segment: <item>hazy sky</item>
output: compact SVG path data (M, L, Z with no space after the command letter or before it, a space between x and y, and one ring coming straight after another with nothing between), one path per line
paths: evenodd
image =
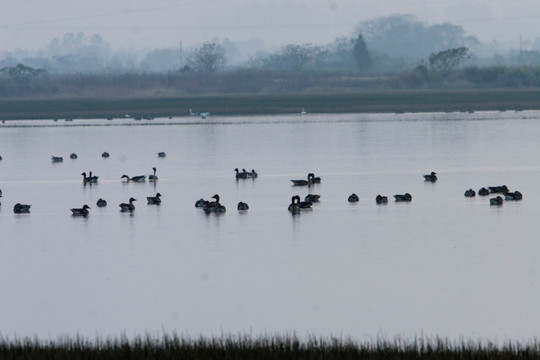
M280 46L291 43L329 43L339 36L351 35L356 25L361 21L378 17L399 14L414 14L420 20L430 24L446 22L462 25L468 34L476 35L483 41L497 40L502 43L519 47L519 36L522 35L526 46L540 36L540 1L536 0L304 0L95 0L0 0L0 52L18 49L41 49L53 39L67 32L83 32L88 36L98 33L114 47L160 48L177 46L181 42L187 46L218 38L228 38L233 41L241 41L259 38L268 46Z

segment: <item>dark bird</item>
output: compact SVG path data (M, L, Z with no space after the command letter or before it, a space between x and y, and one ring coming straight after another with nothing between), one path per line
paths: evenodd
M103 207L107 206L107 201L101 198L96 202L96 205L99 207Z
M246 173L248 174L248 178L257 178L258 176L257 172L253 169L252 168L251 172Z
M319 177L315 177L314 173L310 173L309 172L308 177L312 177L311 178L312 183L321 183L321 178Z
M478 195L482 196L486 196L490 193L488 189L484 187L483 187L478 191Z
M155 167L151 168L153 169L153 174L150 174L148 177L149 181L154 182L158 180L158 177L156 175L156 169Z
M464 196L467 197L474 197L476 196L476 192L472 189L469 189L465 191Z
M212 202L208 202L203 208L206 214L215 213L224 213L226 210L225 206L223 206L220 202L220 198L218 194L215 194L212 198L216 200Z
M388 199L387 196L377 195L375 201L376 199L376 204L386 204L388 203Z
M359 198L357 194L354 193L352 194L348 197L348 202L358 202L359 200Z
M56 163L57 162L63 162L63 158L61 157L55 156L51 156L51 161Z
M30 209L31 205L16 203L14 206L13 210L15 214L28 213L30 213Z
M501 206L503 203L503 198L500 196L496 196L498 197L492 198L490 200L490 205L493 206Z
M312 202L306 201L301 201L301 200L300 196L296 195L297 204L299 205L300 209L310 209L312 206Z
M146 178L146 175L142 175L131 177L130 177L127 175L122 175L121 178L126 178L126 181L129 182L145 182Z
M508 192L503 195L505 196L504 198L505 200L509 200L513 201L522 200L523 196L521 192L517 191L513 191L515 192Z
M158 157L162 158L166 157L166 153L164 152L160 152L156 155L158 155Z
M408 202L412 201L412 196L408 193L404 193L406 194L398 194L394 195L395 201L398 202Z
M71 211L73 216L87 216L89 213L88 209L90 209L90 207L89 206L85 204L82 208L73 208L69 210Z
M291 181L293 184L293 186L311 186L313 183L313 173L309 173L307 177L307 180L302 179L296 180L291 180Z
M132 196L129 200L129 203L123 203L119 204L119 208L120 207L122 212L128 212L126 211L133 212L135 209L135 205L132 203L137 200L135 199Z
M291 200L291 204L289 204L288 209L292 214L296 214L300 212L300 208L298 203L297 202L297 198L299 201L299 197L295 196L292 196Z
M505 185L501 185L503 186L489 186L488 188L490 193L504 193L502 194L509 192L509 190L507 186Z
M92 184L93 183L97 183L99 177L97 176L93 176L91 173L91 171L87 177L86 171L80 174L83 176L83 183L88 183Z
M161 194L159 193L158 192L155 196L151 197L147 197L147 203L149 204L153 204L157 205L161 204L161 198L160 200Z
M438 178L437 179L436 173L432 171L431 174L429 174L423 175L425 180L425 181L430 182L436 182Z
M76 153L71 153L70 155L70 159L77 159L78 157Z
M236 168L233 170L237 173L235 175L236 179L246 179L248 178L248 174L245 170L241 172L240 172L238 168Z
M319 202L320 196L321 195L315 194L307 194L304 199L304 201L311 202L311 203L318 202Z
M205 200L201 198L202 199L197 200L195 204L195 207L200 208L205 208L203 207L209 203L209 201L207 200Z
M108 152L103 152L101 156L104 158L108 158L110 156Z
M241 211L243 210L247 210L249 209L249 205L247 203L240 201L237 206L237 209Z

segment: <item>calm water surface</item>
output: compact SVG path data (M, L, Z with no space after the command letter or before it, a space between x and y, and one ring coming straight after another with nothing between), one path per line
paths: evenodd
M491 112L468 114L313 115L303 116L180 118L145 121L122 120L30 121L7 122L0 126L0 188L3 192L0 212L0 332L5 335L52 337L60 335L135 335L165 331L211 335L232 332L270 333L296 330L298 334L347 335L363 340L382 334L388 336L440 335L452 338L527 339L540 333L540 208L540 143L540 112ZM464 198L465 189L504 184L524 194L524 200L490 208L488 197ZM292 195L304 196L309 192L322 195L312 210L293 216L286 210ZM217 192L228 212L209 216L193 206L198 198L208 199ZM376 206L376 194L391 195L410 192L414 201ZM304 178L309 171L322 177L322 183L309 188L292 187L290 180ZM149 175L157 167L158 183L122 183L120 176ZM233 168L257 169L259 179L235 181ZM87 218L72 218L69 209L87 204L93 209ZM120 213L118 205L133 196L137 200L134 214ZM32 204L31 214L15 215L11 210L16 202ZM82 184L82 171L98 174L100 183L92 186ZM161 192L162 206L147 206L145 198ZM435 170L439 175L438 183L424 183L422 175ZM250 210L241 214L235 209L239 200L249 203ZM346 199L353 192L359 195L360 202L351 206ZM94 206L99 197L109 201L105 209ZM51 163L50 155L65 157L63 163ZM100 157L103 150L112 154L107 160ZM68 159L71 152L78 153L78 160ZM168 154L164 159L156 156L161 150Z

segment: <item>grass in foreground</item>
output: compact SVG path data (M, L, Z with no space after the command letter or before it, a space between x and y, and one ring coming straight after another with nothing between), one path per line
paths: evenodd
M392 340L380 339L369 342L358 342L348 338L324 338L312 336L302 341L295 335L274 335L254 337L249 335L210 337L202 337L195 338L166 334L160 337L146 336L129 339L125 336L92 340L79 337L44 341L37 338L19 338L11 339L0 336L0 360L19 359L145 359L477 359L540 359L540 342L536 339L525 343L521 342L508 341L501 345L490 342L467 340L452 341L441 338L417 338L405 339L397 337Z

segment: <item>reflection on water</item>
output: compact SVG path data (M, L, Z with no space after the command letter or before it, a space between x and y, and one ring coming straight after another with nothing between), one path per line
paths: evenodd
M138 334L148 331L173 330L207 334L296 330L300 334L345 334L361 339L379 334L412 336L419 333L449 336L528 338L536 334L540 317L535 309L540 299L538 252L538 203L540 112L499 113L320 115L297 116L180 118L135 122L129 119L62 122L42 121L8 121L0 126L0 184L3 194L0 216L0 312L3 334L51 336L59 334ZM524 201L506 202L500 207L489 206L489 197L464 198L465 189L504 184L524 194ZM293 216L286 210L294 194L303 198L309 193L322 195L312 209ZM198 198L208 199L218 193L228 212L208 215L193 205ZM159 182L123 183L120 176L150 175L156 166ZM291 179L305 178L312 171L323 180L311 187L291 187ZM256 169L259 178L235 180L233 168ZM134 213L121 213L119 205L132 197L138 199ZM31 214L14 215L12 209L16 202L32 204ZM69 208L91 206L89 217L72 218ZM412 203L394 203L393 194L412 193ZM83 184L82 171L99 176L98 184ZM146 197L162 193L161 206L146 205ZM423 182L423 173L438 172L437 183ZM376 194L388 195L388 205L376 205ZM240 200L249 203L249 210L241 213L235 208ZM351 204L346 198L355 192L361 201ZM63 163L51 163L51 155L64 156ZM95 205L100 197L109 203L102 209ZM156 156L163 150L168 157ZM111 157L100 157L105 150ZM73 151L79 158L68 158Z

